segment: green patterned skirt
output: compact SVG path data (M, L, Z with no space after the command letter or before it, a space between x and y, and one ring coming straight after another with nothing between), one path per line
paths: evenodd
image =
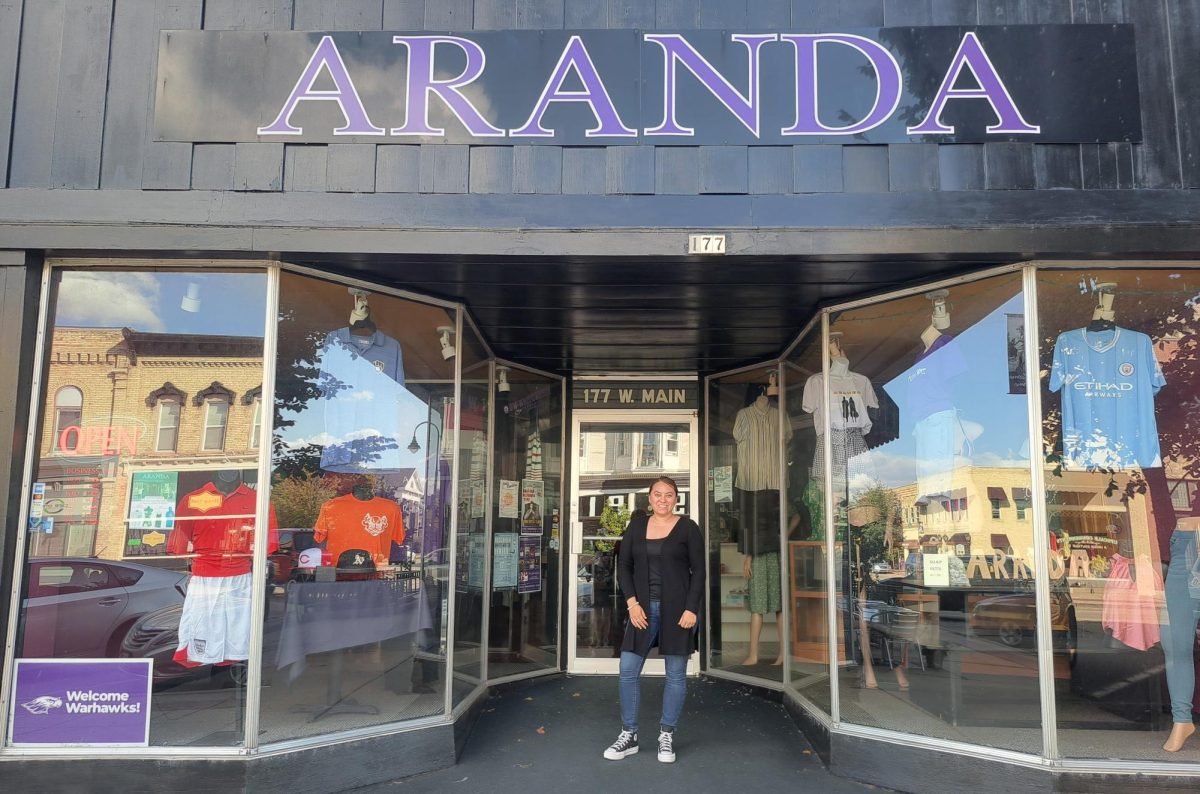
M748 590L749 594L747 602L750 612L758 614L775 613L781 611L780 574L780 554L776 552L768 552L753 557Z

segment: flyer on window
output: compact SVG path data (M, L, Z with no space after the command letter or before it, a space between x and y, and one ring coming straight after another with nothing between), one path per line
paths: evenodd
M542 535L544 526L544 483L540 480L521 480L521 535Z
M516 587L518 583L518 541L520 536L516 533L509 532L495 533L493 540L493 574L492 581L493 589L510 589Z
M520 551L517 587L519 593L526 593L539 592L541 588L541 547L540 538L532 537L520 537Z
M713 469L713 490L716 503L727 503L732 502L732 466L718 466Z
M499 517L516 519L520 516L519 506L520 483L516 481L502 480L500 481L499 496Z
M483 518L486 507L486 486L483 480L475 479L469 480L470 506L470 512L471 518Z

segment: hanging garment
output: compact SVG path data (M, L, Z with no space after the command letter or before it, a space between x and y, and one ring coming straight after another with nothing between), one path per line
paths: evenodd
M1164 591L1164 581L1154 566L1148 562L1137 567L1139 574L1153 576L1151 593L1143 592L1131 576L1131 561L1118 554L1111 558L1111 568L1103 596L1102 626L1110 631L1115 639L1136 650L1147 650L1160 641L1159 595Z
M1116 327L1106 331L1090 332L1083 328L1065 332L1056 340L1048 386L1051 391L1062 391L1062 448L1064 469L1147 468L1161 466L1154 402L1154 397L1166 383L1149 335Z

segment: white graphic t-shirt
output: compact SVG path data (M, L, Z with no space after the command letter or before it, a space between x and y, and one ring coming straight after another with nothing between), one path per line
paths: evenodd
M867 409L880 407L874 388L866 376L855 372L848 372L842 375L831 373L829 401L831 412L831 429L838 430L857 428L865 435L870 432L872 425ZM823 397L824 385L822 372L811 376L806 382L802 397L802 409L814 415L816 433L821 434L824 428L824 412Z

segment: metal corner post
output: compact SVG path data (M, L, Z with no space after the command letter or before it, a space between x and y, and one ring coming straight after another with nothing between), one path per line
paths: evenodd
M260 402L259 454L253 549L251 614L251 632L247 676L243 741L247 752L258 748L261 697L263 636L270 532L272 453L272 440L274 428L275 382L277 363L278 312L280 281L280 268L272 265L266 272L267 281L263 354L263 381Z
M836 580L837 570L835 566L836 530L832 483L832 462L831 415L829 403L829 368L830 312L827 308L821 314L822 407L823 423L820 428L823 459L823 499L825 504L826 556L826 581L830 589L827 601L827 619L830 679L830 717L834 727L840 724L840 702L837 628L838 624L837 607L838 584Z
M41 398L43 365L49 340L47 327L50 313L49 300L52 267L49 262L43 262L37 322L34 344L33 375L31 384L24 467L22 475L16 539L14 546L12 588L10 594L9 614L3 655L0 659L0 753L8 743L10 727L8 723L10 691L12 686L13 664L16 658L16 635L21 603L22 572L24 568L29 506L39 426L38 415Z
M1030 451L1031 494L1034 534L1035 595L1036 631L1044 756L1051 761L1058 759L1056 703L1055 697L1053 647L1050 611L1048 523L1046 503L1045 468L1042 464L1044 452L1042 417L1040 366L1040 330L1038 320L1036 267L1029 266L1022 269L1025 322L1025 337L1028 428Z
M448 548L448 570L450 578L447 582L446 621L447 628L446 645L446 667L444 701L444 713L448 719L453 711L453 689L456 623L456 601L458 553L458 512L457 507L459 496L459 441L461 429L461 390L463 347L462 327L462 307L455 307L454 312L456 353L454 360L453 404L451 412L454 416L454 431L450 447L452 451L451 474L450 544ZM445 438L444 429L449 416L443 416L443 447Z

